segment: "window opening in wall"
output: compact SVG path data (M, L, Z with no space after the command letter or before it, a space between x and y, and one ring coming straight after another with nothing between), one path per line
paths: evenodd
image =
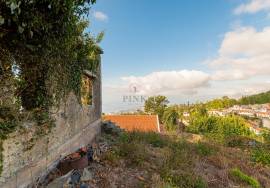
M93 103L93 78L85 74L84 73L82 77L81 90L81 101L82 105L92 105Z

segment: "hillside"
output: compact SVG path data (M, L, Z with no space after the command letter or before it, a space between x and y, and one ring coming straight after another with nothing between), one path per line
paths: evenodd
M238 100L225 96L221 98L212 99L212 100L205 102L206 107L209 109L219 109L232 107L234 105L244 105L261 104L270 103L270 91L265 92L252 95L243 96L239 99Z
M244 105L251 104L259 104L270 103L270 91L266 91L268 92L265 92L253 95L241 97L243 98L239 99L239 103Z
M226 188L238 187L249 188L270 187L270 155L268 150L261 150L258 142L239 137L232 139L224 145L213 140L205 136L187 133L169 134L165 134L134 132L129 133L121 131L118 129L106 129L97 140L94 158L93 162L81 172L82 176L77 185L84 187L90 186L96 188L121 187L138 188L142 187L151 188Z

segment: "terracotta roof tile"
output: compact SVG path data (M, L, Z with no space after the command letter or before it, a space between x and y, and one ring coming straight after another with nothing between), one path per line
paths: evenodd
M133 131L135 130L147 132L153 131L156 132L160 132L159 124L157 115L105 115L104 118L104 120L113 122L114 123L123 129L127 130L128 131Z

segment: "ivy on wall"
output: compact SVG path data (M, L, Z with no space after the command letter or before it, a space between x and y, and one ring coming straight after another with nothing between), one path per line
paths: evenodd
M87 16L91 7L97 0L1 0L0 3L0 104L0 143L21 123L30 119L35 120L37 125L41 127L51 127L53 123L50 117L49 110L51 106L56 106L65 99L66 95L73 91L80 100L81 80L84 68L95 72L99 66L101 50L98 44L103 38L103 32L94 37L85 31L88 26ZM1 151L0 153L0 170L1 166Z
M0 0L0 7L0 94L0 137L5 137L20 121L24 121L26 116L23 112L34 112L29 117L33 117L36 121L38 125L45 124L51 121L48 114L51 106L55 106L62 102L66 95L72 91L80 98L81 84L81 78L84 68L95 72L100 62L100 54L103 52L97 44L103 39L103 32L94 37L84 31L88 26L87 16L91 7L97 0Z

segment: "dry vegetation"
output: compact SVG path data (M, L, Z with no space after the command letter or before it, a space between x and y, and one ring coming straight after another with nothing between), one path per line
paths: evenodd
M124 132L119 135L103 134L100 140L109 144L109 150L105 153L101 155L101 160L97 163L93 163L88 167L94 174L94 182L92 182L93 187L142 187L165 188L174 188L178 187L183 188L201 188L238 187L270 187L270 167L254 161L251 154L253 149L246 147L228 147L208 139L201 136L195 136L187 133L183 134L160 135L155 133L146 133L136 132L128 133Z

